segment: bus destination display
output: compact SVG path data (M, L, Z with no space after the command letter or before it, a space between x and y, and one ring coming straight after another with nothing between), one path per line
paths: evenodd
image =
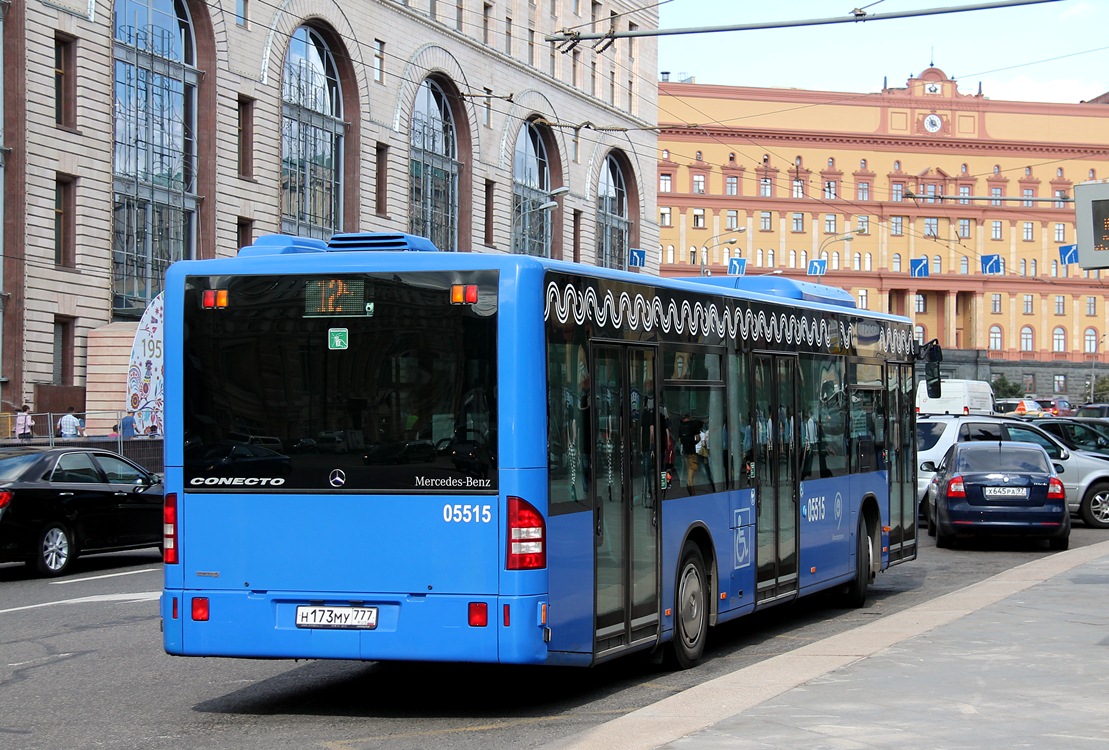
M343 317L368 316L373 314L373 302L367 302L365 298L365 281L361 279L326 278L309 280L305 283L305 302L304 317Z

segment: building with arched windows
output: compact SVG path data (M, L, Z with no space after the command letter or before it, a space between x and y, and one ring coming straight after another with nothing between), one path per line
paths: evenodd
M563 29L636 31L657 28L657 8L628 0L403 0L294 0L280 4L243 0L216 4L194 0L114 0L109 3L61 1L7 4L3 17L3 311L0 371L3 411L27 402L37 411L125 409L123 384L137 321L159 293L167 266L180 259L228 256L266 232L326 238L336 232L405 231L428 237L444 251L530 254L625 268L631 247L654 247L658 241L655 196L656 43L653 37L622 38L603 45L546 42L545 37Z
M1074 184L1109 178L1109 95L1074 104L992 101L980 92L964 93L943 71L930 67L900 87L864 94L706 85L663 81L659 87L660 128L658 168L661 274L727 273L731 257L745 258L747 274L777 273L804 279L810 260L826 260L827 272L819 281L849 290L860 305L911 317L920 340L938 339L945 351L944 376L987 380L1003 375L1029 393L1066 395L1080 401L1090 394L1090 378L1109 375L1109 287L1098 272L1063 263L1060 247L1075 243Z

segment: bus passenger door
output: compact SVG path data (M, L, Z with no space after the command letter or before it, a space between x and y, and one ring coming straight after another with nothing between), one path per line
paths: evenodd
M799 480L797 445L797 361L795 356L756 354L754 360L754 383L752 423L755 427L756 447L754 459L757 508L757 544L756 553L757 571L756 604L794 595L798 589Z
M647 347L606 346L594 347L592 382L593 444L592 479L594 503L595 592L595 657L614 654L636 644L656 641L659 632L658 515L659 490L658 419L656 407L655 350Z
M917 545L917 494L915 468L915 436L913 427L905 415L914 414L915 402L911 399L914 375L913 365L890 365L887 370L886 448L888 457L889 477L889 524L891 529L889 539L889 562L915 558Z

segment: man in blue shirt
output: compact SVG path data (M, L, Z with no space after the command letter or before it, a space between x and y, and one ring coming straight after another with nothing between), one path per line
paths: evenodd
M124 439L132 439L136 434L136 422L133 411L128 411L126 416L122 420L120 425L121 437Z

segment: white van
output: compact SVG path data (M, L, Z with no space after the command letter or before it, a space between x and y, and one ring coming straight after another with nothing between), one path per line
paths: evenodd
M918 383L916 405L918 414L951 414L955 415L976 414L991 414L993 410L994 396L991 385L987 381L972 380L946 379L941 381L941 396L933 400L928 397L925 380Z

